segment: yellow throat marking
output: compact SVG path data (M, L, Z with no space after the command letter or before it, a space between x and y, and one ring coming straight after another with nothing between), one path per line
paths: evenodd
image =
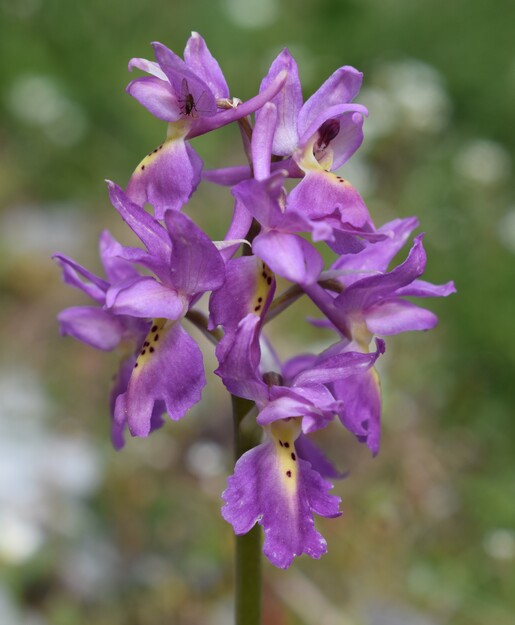
M270 433L274 444L277 457L280 474L280 478L287 492L291 496L297 492L298 475L299 471L298 464L298 459L294 444L300 433L301 429L301 418L290 418L276 421L270 425Z

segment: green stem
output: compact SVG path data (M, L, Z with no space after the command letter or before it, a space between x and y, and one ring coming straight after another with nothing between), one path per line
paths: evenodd
M244 535L236 536L235 573L236 580L235 601L235 625L261 625L261 596L262 592L261 569L261 527L257 524L251 531ZM254 409L254 402L232 396L232 401L234 425L234 443L235 459L237 460L246 452L260 443L261 432L253 424L242 424L244 418Z

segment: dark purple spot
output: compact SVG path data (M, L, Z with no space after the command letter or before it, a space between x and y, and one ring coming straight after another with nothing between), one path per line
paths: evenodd
M141 170L145 170L145 165L142 165L141 168Z
M295 461L296 461L296 457L295 453L292 452L291 455L292 460Z
M138 367L138 363L137 361L134 365L134 368L137 368Z
M261 305L257 305L254 309L255 312L257 312L261 309Z
M155 351L153 347L150 347L149 350L150 353L153 353Z
M157 342L159 338L159 334L155 334L154 338L154 342L155 341Z
M339 133L340 129L340 122L336 119L333 118L328 120L321 125L318 131L318 135L319 135L316 146L320 150L324 150L330 143Z
M282 448L284 446L282 441L280 440L279 439L279 443Z
M270 277L268 277L267 280L267 284L270 286L272 282L272 278Z
M157 325L153 325L151 329L151 332L156 332L158 328Z
M261 303L263 300L262 296L261 298L260 296L257 301L259 302L257 303Z
M289 448L290 446L289 442L285 442L284 445L285 448Z
M146 350L144 348L141 352L141 355L145 355L146 354Z
M152 153L155 153L153 154L157 153L158 149L156 149L158 148L154 149Z
M286 473L287 477L291 478L292 477L292 473L291 470L290 470L286 471Z
M149 346L149 342L147 341L145 341L143 345L145 347Z

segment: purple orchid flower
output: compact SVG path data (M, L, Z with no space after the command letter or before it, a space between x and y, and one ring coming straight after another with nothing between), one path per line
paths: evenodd
M124 259L141 265L152 271L157 276L134 276L112 285L106 293L106 308L113 313L144 319L154 319L134 364L126 391L117 397L115 405L115 421L120 424L126 422L132 435L147 436L151 429L152 414L155 406L162 402L173 421L182 418L190 407L199 401L205 382L202 354L197 344L182 327L180 321L195 302L205 292L218 289L224 282L224 263L218 251L209 238L187 217L179 212L168 211L165 216L165 227L129 199L116 184L108 182L111 202L129 226L148 249L123 248L120 254Z
M342 334L344 340L333 348L332 352L356 350L366 352L374 335L386 336L414 330L429 330L437 324L437 317L430 311L406 300L406 296L421 297L433 297L448 296L456 291L453 281L440 285L434 285L419 279L425 270L426 256L422 241L423 234L416 237L407 259L391 271L387 271L388 266L418 224L417 218L395 219L384 225L378 232L387 235L383 240L369 245L359 253L342 255L325 275L336 279L342 284L343 292L337 296L324 290L318 283L304 287L313 300L325 314L326 318L315 324L334 328ZM329 386L335 397L343 401L343 409L339 414L342 423L362 441L366 443L374 455L378 454L380 439L380 426L381 406L379 377L374 367L353 376L334 382Z
M335 400L325 385L328 383L372 366L384 347L380 345L375 354L347 353L339 355L310 370L304 370L292 379L289 386L283 386L280 375L260 372L261 351L259 341L261 323L259 317L251 313L240 321L231 344L225 351L217 371L229 391L233 394L255 401L258 410L257 423L263 427L266 438L265 442L244 454L239 460L222 496L225 502L221 515L233 526L235 534L247 533L257 521L265 530L264 553L273 564L281 568L287 568L296 556L306 553L315 559L326 553L326 542L314 527L313 514L329 517L338 516L340 499L328 493L333 485L322 477L335 470L313 445L305 440L305 435L327 425L342 405Z
M219 65L210 52L201 36L194 32L187 42L183 60L159 42L153 44L157 63L135 57L129 63L129 69L137 68L146 72L151 76L137 78L128 85L127 91L156 117L169 123L166 140L141 161L134 172L127 187L127 194L131 200L141 206L147 202L154 207L156 218L162 219L167 209L180 210L200 183L202 162L187 140L206 133L251 114L276 95L286 80L286 72L279 73L269 86L247 102L229 99L229 90Z
M132 369L136 360L135 352L140 350L150 326L146 320L125 315L118 315L105 308L106 295L112 284L122 281L136 279L139 275L132 265L121 257L123 248L111 235L108 231L104 231L100 238L99 247L100 257L108 280L100 278L66 256L57 253L53 257L62 268L64 282L79 289L95 301L96 306L78 306L67 308L59 313L58 318L61 334L70 336L95 348L110 352L122 343L129 345L129 353L123 356L118 372L115 374L110 393L111 435L113 446L120 450L124 444L123 431L126 425L117 423L114 418L114 409L117 396L126 391ZM151 430L157 429L163 422L161 416L165 409L163 405L156 405L151 417Z

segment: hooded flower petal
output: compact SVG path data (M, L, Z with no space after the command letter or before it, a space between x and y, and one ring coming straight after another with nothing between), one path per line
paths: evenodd
M299 114L298 121L299 135L313 134L310 128L319 127L328 119L327 112L331 107L351 102L357 95L361 87L363 74L352 67L344 66L335 71L322 85L306 102L303 106Z
M233 526L236 535L248 532L256 522L263 526L265 538L263 548L265 555L276 567L288 568L295 557L305 553L311 557L318 558L326 552L326 542L314 527L313 513L327 517L338 517L340 498L327 493L333 486L324 480L307 462L297 457L294 444L298 431L292 422L279 422L270 427L270 439L243 455L236 464L234 475L229 478L228 485L222 496L225 502L221 515Z
M62 268L64 282L69 285L78 288L91 298L99 303L103 303L105 298L105 293L110 284L89 271L69 257L57 253L52 256Z
M116 398L115 419L118 424L127 423L132 435L146 437L151 430L153 413L157 402L164 402L165 409L173 420L181 419L191 407L200 400L202 388L206 385L201 351L194 340L185 332L179 322L166 324L166 320L161 319L154 322L135 363L126 391Z

